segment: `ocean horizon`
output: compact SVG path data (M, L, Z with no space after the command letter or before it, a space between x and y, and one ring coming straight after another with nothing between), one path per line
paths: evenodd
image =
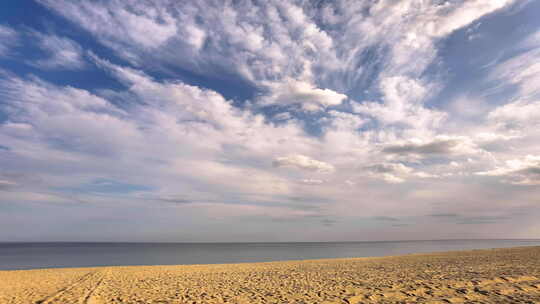
M524 246L540 246L540 239L448 239L444 240L363 241L327 242L232 242L228 243L218 242L0 242L0 270L17 270L51 268L118 266L215 264L266 262L277 261L340 258L375 257L422 253L480 249L519 247Z

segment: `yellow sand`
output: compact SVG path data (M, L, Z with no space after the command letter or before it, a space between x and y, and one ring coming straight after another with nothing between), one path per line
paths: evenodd
M36 270L18 271L0 271L0 303L210 303L414 303L418 302L437 303L540 303L540 247L524 247L520 248L485 250L413 255L394 257L321 260L241 264L178 266L147 266Z

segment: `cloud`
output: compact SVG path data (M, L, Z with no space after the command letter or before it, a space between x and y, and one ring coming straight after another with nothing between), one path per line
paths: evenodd
M489 74L489 79L495 87L494 92L498 94L502 93L508 95L501 105L491 110L488 117L489 122L494 123L501 129L516 129L534 127L539 118L535 116L538 111L540 96L540 64L537 63L540 58L538 31L523 40L512 48L513 53L490 69Z
M389 183L402 183L411 178L436 178L440 176L420 171L416 171L412 168L405 165L401 163L380 163L363 167L363 170L367 170L369 176L381 179Z
M387 153L398 154L436 154L447 154L452 153L453 150L458 144L457 140L449 139L447 140L440 140L428 143L421 144L409 143L408 144L392 145L383 148L383 152Z
M76 21L78 25L89 30L99 38L104 38L101 41L114 48L122 46L128 46L131 44L137 44L149 50L160 46L177 33L177 27L173 17L164 9L157 6L136 3L128 4L121 1L105 1L92 2L84 1L79 3L75 3L67 1L58 1L40 0L39 2L47 7L55 10L63 15Z
M508 183L534 185L538 180L536 164L539 116L535 67L536 51L532 37L526 45L504 47L492 65L481 68L475 64L484 52L471 50L475 41L466 41L471 30L489 40L487 27L504 17L489 14L511 6L515 1L361 1L273 1L251 2L171 1L164 3L144 1L38 1L45 7L68 20L66 32L87 31L82 46L58 34L30 33L47 56L37 63L39 77L17 71L0 71L0 145L2 180L17 184L8 188L12 200L55 204L86 202L96 214L108 210L133 212L156 236L166 230L171 239L179 240L178 231L210 231L216 240L227 227L260 235L285 235L295 223L310 225L311 236L298 229L299 237L336 237L330 230L339 229L339 238L373 238L372 234L358 235L358 213L365 219L388 220L378 215L421 216L416 226L426 230L420 235L446 235L424 227L427 215L452 201L453 209L430 219L457 218L454 222L443 220L439 230L467 234L467 228L456 228L455 221L488 208L501 215L518 205L531 206L538 188L503 185L489 188L494 177ZM90 65L116 82L108 86L106 81L64 84L64 79ZM455 90L461 93L454 110L445 106ZM464 94L471 77L478 77L479 85ZM94 185L99 180L119 181L110 185ZM250 93L236 98L236 86ZM343 223L330 229L320 226L333 224L334 218ZM455 73L460 83L450 83ZM257 223L266 218L264 230ZM402 238L417 238L403 233ZM453 53L461 59L454 63Z
M165 6L159 6L140 1L129 4L119 1L73 3L68 1L56 1L42 0L42 4L74 22L91 33L102 43L114 50L121 56L140 66L152 65L171 71L170 67L181 67L196 73L221 72L225 71L227 75L236 75L251 81L282 79L288 77L305 79L310 77L310 65L318 59L331 59L332 40L311 21L303 10L301 5L287 2L267 2L256 4L249 2L237 4L223 2L217 5L208 1L194 3L186 2L175 2Z
M87 1L79 2L40 0L42 4L93 34L101 43L110 47L119 55L142 67L160 68L172 72L178 67L200 74L223 78L232 75L243 78L258 88L277 92L264 99L268 102L302 105L302 110L315 111L328 106L340 104L347 96L356 100L359 94L348 94L368 90L381 90L386 97L385 104L401 103L402 108L392 111L387 107L377 106L378 102L366 103L362 111L386 123L420 124L427 128L437 125L444 118L444 114L421 106L421 99L436 87L431 81L420 77L437 56L437 42L453 32L469 25L484 16L509 6L516 1L498 1L480 0L448 2L441 6L427 1L420 4L412 0L401 1L397 4L389 2L372 3L368 1L353 3L346 1L325 2L315 5L298 2L274 1L261 3L245 2L241 3L175 2L161 7L141 0L128 4L121 1Z
M307 82L290 79L286 79L281 83L270 84L270 93L268 97L263 98L263 104L269 104L274 103L282 105L299 104L304 111L320 111L327 107L341 104L347 97L346 95L338 93L329 89L320 89Z
M413 171L413 169L404 165L400 163L381 163L383 164L378 164L365 167L365 169L366 169L372 172L379 173L398 173L407 174Z
M381 164L377 164L364 167L363 169L368 171L371 175L377 178L380 178L385 181L389 183L402 183L406 180L402 177L398 177L398 175L407 175L414 170L400 163L383 163Z
M539 97L540 93L540 87L539 83L540 79L540 51L538 48L540 44L539 42L535 47L516 56L511 57L494 68L492 72L491 78L496 81L502 82L503 87L514 86L518 88L517 95L521 97L521 99Z
M528 155L522 159L514 159L505 161L504 165L488 171L478 172L475 174L486 176L500 176L504 177L504 181L512 184L521 185L540 185L540 156Z
M435 110L425 108L423 105L423 100L428 97L429 86L418 79L415 79L405 76L384 77L380 82L379 89L381 91L383 103L369 101L353 104L353 109L355 113L366 115L376 120L383 125L399 125L403 128L412 128L422 130L436 128L446 119L446 114Z
M333 172L335 169L333 165L320 161L310 158L310 157L298 154L291 154L291 155L280 157L275 158L273 162L273 166L278 167L291 167L310 171L323 172Z
M405 182L405 179L394 175L389 173L383 173L382 175L382 179L388 183L395 184L401 183Z
M519 132L526 131L530 128L535 128L540 125L540 100L535 100L531 101L525 100L517 100L519 101L512 102L496 108L488 114L488 120L498 128L504 130L517 131Z
M442 5L437 5L432 2L401 1L397 3L389 2L379 2L375 5L368 1L359 1L355 3L344 1L334 1L325 3L321 13L324 24L332 28L331 35L335 40L335 45L341 46L340 50L341 60L348 63L340 72L333 75L347 75L339 80L347 85L367 81L373 72L378 72L383 68L382 75L387 76L402 76L407 75L420 76L425 69L437 56L437 42L453 32L469 25L481 17L494 12L510 5L516 1L501 1L475 0L446 2ZM374 49L378 56L373 58Z
M530 35L526 38L523 41L521 46L525 48L534 48L540 45L540 30L538 30Z
M46 52L48 57L44 59L40 59L32 63L32 64L44 69L66 69L70 70L75 69L83 69L86 65L82 49L80 45L72 40L67 38L54 35L44 34L35 31L32 35L38 42L39 47Z
M39 47L45 54L47 58L40 59L28 62L29 64L37 66L44 69L80 69L85 66L85 62L82 48L78 43L70 39L52 34L47 34L32 30L27 30L19 32L10 27L0 24L0 52L0 56L4 56L9 54L11 48L15 46L26 46L30 45Z
M475 143L469 138L462 136L451 136L439 135L429 141L415 140L398 144L390 144L383 147L382 152L389 154L404 155L416 155L421 157L439 155L464 154L473 154L478 151Z
M270 197L295 194L302 198L306 193L294 190L298 178L267 170L265 164L273 152L287 155L294 151L310 151L317 141L306 136L300 126L293 123L277 126L265 122L262 116L235 108L232 103L215 92L175 82L158 82L142 72L97 60L98 65L125 84L127 90L120 95L130 99L120 107L105 98L81 89L54 85L35 77L22 78L12 75L0 78L0 94L7 105L1 109L10 119L0 125L0 141L10 149L2 152L8 161L3 168L6 172L31 173L44 179L28 187L34 191L70 192L76 197L99 204L104 198L86 190L85 185L91 185L96 179L119 180L126 185L140 185L136 188L115 187L114 196L124 196L124 202L160 202L159 197L176 197L181 193L196 204L215 201L254 204L264 199L254 195ZM300 167L323 172L334 169L326 163L300 158ZM291 201L291 205L282 208L292 212L304 202ZM251 158L251 165L244 161ZM179 190L178 183L185 185Z
M10 143L11 153L18 153L28 149L27 153L37 152L32 146L39 145L40 141L50 147L56 147L66 151L75 152L82 152L97 155L115 155L117 144L130 135L135 136L133 127L122 118L122 111L114 106L106 100L91 94L84 90L68 87L58 87L35 78L25 80L18 78L3 79L0 85L0 94L6 101L8 105L7 109L10 121L1 125L2 133L12 138L20 137L24 140L12 140L5 138L3 142ZM38 136L39 140L33 143L28 141L34 136Z
M277 114L272 118L278 121L285 121L291 119L292 119L292 115L288 112L282 112Z
M9 54L10 49L18 43L19 37L18 33L13 29L12 28L5 25L0 24L0 56L4 56L8 54Z
M316 179L304 179L300 181L302 184L311 185L319 185L324 183L325 182L324 180Z

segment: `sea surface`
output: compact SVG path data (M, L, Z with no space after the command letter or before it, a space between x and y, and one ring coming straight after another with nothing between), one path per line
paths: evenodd
M237 263L328 258L362 257L383 256L446 251L527 246L540 246L540 240L441 240L437 241L392 241L370 242L329 242L275 243L0 243L0 270L75 267L134 265L159 265Z

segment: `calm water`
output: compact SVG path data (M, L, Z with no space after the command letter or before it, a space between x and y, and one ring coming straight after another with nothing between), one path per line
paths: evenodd
M253 262L287 260L398 255L412 253L491 248L497 248L521 246L540 246L540 240L445 240L443 241L403 241L381 242L347 242L325 243L0 243L0 270L42 268L129 265L202 264Z

